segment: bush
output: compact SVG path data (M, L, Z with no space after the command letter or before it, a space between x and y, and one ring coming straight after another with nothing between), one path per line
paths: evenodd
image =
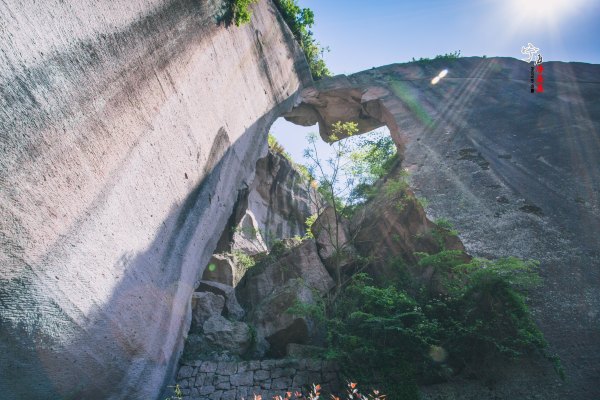
M250 9L250 5L258 2L258 0L232 0L231 5L231 14L234 22L236 26L240 26L249 22L251 18L252 12Z
M485 373L486 361L518 358L531 354L544 354L546 343L541 332L534 323L523 294L541 281L537 273L538 262L510 257L493 261L481 259L469 260L463 252L454 250L445 250L435 254L420 253L417 268L434 268L443 279L440 287L435 290L407 275L402 282L379 287L366 273L358 273L342 291L335 302L328 304L326 308L296 307L297 312L301 311L314 316L314 320L325 325L329 344L328 354L340 361L345 373L351 378L379 386L396 399L417 399L419 383L433 383L443 381L465 369Z
M449 53L441 54L436 55L433 59L434 60L455 60L459 58L460 58L461 52L460 50ZM432 59L427 57L423 58L423 57L416 59L413 57L411 61L414 62L427 62L432 61Z
M329 50L326 48L322 48L318 42L314 39L313 34L309 29L314 23L314 12L308 8L300 8L295 0L275 0L275 3L306 56L313 79L318 80L332 75L326 66L323 57L324 52Z
M256 261L251 256L240 250L234 250L232 253L234 260L236 264L241 265L246 269L252 268L256 263Z

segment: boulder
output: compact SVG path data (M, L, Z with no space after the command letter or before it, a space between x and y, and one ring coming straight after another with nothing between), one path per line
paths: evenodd
M208 344L221 349L226 350L234 354L242 355L248 349L251 343L252 337L250 329L246 323L237 321L231 321L220 315L213 315L204 323L203 328L204 336Z
M299 245L282 255L279 259L273 260L269 257L250 269L236 287L236 296L246 310L251 310L272 294L291 280L296 279L302 280L307 288L315 290L323 295L333 287L334 283L320 259L314 240L305 240Z
M355 246L362 255L373 258L366 272L379 281L384 282L400 278L406 270L398 268L394 260L401 262L407 266L406 272L411 273L414 278L439 286L430 280L440 278L434 277L431 269L418 267L409 268L417 264L418 260L415 254L419 252L433 254L443 250L455 250L466 251L458 237L445 228L439 227L428 219L426 213L412 191L403 185L397 185L398 179L403 179L400 165L396 165L385 181L378 182L375 196L363 207L356 212L351 222L351 229ZM466 254L463 261L468 262L470 258Z
M285 356L287 343L305 343L313 333L312 322L304 316L293 315L287 312L289 308L299 303L316 304L316 296L323 295L334 287L334 283L318 255L317 248L314 240L297 241L289 239L275 246L271 255L249 270L236 288L236 295L240 302L248 312L247 321L257 329L256 356L268 355L275 357ZM293 244L297 245L289 250L288 246Z
M315 304L317 300L311 288L307 286L302 279L296 278L279 287L272 293L257 304L246 320L256 328L257 337L264 338L269 345L267 355L271 357L284 357L286 352L286 346L290 343L306 343L313 332L313 323L303 315L294 315L288 312L290 308L298 303Z
M247 268L236 263L234 256L230 254L213 254L202 275L202 280L207 281L211 281L231 286L235 286L243 276Z
M192 323L190 331L193 332L200 332L205 321L209 319L212 316L217 315L221 315L225 306L225 300L223 296L215 294L211 292L194 292L192 296Z
M239 304L237 300L235 291L232 286L227 285L216 282L206 281L202 280L197 287L197 292L210 292L225 298L225 305L224 312L225 316L231 319L241 320L245 314L244 309Z

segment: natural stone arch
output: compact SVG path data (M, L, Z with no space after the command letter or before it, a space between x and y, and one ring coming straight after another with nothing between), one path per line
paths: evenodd
M387 126L391 136L398 148L400 156L403 152L406 144L406 137L401 134L399 127L393 115L384 103L383 99L393 95L388 89L381 86L353 84L346 76L342 75L326 81L317 86L305 89L301 92L299 104L291 111L284 114L284 118L293 123L304 126L310 126L319 123L319 134L324 141L331 142L330 136L333 124L339 121L344 122L355 122L358 126L358 134L366 133L383 126Z

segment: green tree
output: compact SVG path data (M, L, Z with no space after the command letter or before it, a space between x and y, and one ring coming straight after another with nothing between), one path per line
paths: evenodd
M296 0L276 0L275 3L306 56L313 80L318 80L331 75L331 71L327 68L323 58L324 53L330 50L320 45L313 36L313 32L309 29L314 25L314 12L308 8L302 8L298 5Z
M336 287L336 293L339 293L342 286L341 267L341 262L350 243L341 240L342 236L342 218L347 216L347 203L344 201L352 187L352 182L351 178L343 182L344 172L348 167L351 161L350 156L354 148L352 142L347 139L358 133L358 125L353 122L344 122L339 121L332 125L330 138L328 139L332 142L333 156L326 160L320 156L316 145L318 138L314 133L308 136L309 147L305 149L304 156L308 161L307 167L310 174L314 179L310 183L312 190L317 189L321 197L311 196L311 200L317 210L317 216L322 217L318 228L326 234L328 242L333 248L333 253ZM327 209L331 210L332 216L326 216Z

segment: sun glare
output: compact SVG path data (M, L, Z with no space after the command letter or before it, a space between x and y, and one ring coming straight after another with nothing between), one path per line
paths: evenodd
M431 84L434 85L435 85L443 78L447 75L448 71L447 69L444 69L435 77L431 80Z
M577 13L584 10L586 5L589 4L589 0L529 0L525 1L521 0L511 0L506 3L508 5L510 14L516 21L529 23L533 25L548 25L556 28L562 22L573 14Z

